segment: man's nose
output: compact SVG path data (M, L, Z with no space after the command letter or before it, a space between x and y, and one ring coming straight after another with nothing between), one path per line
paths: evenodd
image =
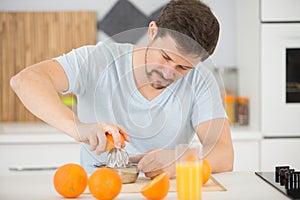
M164 66L162 70L163 75L165 79L173 79L175 77L176 71L176 66L170 65L166 66Z

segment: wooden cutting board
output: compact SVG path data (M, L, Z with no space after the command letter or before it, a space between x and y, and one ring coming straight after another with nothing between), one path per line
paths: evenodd
M150 179L145 177L139 177L135 183L127 184L123 184L122 187L121 193L139 193L142 188L146 183L150 181ZM202 191L204 192L209 191L226 191L226 188L219 183L215 178L211 177L206 184L202 187ZM169 192L176 192L176 179L171 179L170 183L170 187ZM89 193L88 188L85 192L85 193Z
M135 183L127 184L123 184L122 187L122 193L138 193L145 184L150 181L150 179L145 177L139 177L137 181ZM211 177L207 183L202 187L202 191L226 191L226 188L221 185L217 180L212 177ZM169 191L172 192L176 192L176 179L171 179L170 182L170 187Z

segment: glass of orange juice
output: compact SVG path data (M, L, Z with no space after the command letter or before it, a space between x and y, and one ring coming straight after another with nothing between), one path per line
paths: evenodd
M197 144L180 144L176 146L176 176L177 192L177 196L179 200L201 200L202 194L202 167L201 150L201 146Z

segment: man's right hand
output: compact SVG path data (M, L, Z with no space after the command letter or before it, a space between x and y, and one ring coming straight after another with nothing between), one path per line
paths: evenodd
M102 122L94 123L84 123L78 122L80 123L76 123L77 133L76 137L75 139L80 142L83 142L89 145L91 151L95 151L98 155L104 152L105 152L106 147L107 143L106 133L111 134L113 138L114 142L114 145L118 148L124 147L125 145L121 140L120 133L124 135L125 141L130 141L130 139L129 135L125 129L121 126L116 124L111 124Z

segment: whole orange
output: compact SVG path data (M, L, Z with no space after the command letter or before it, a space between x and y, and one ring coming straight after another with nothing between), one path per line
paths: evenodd
M114 142L113 136L111 134L107 133L106 134L107 142L105 150L106 151L110 150L115 147ZM121 133L120 132L121 143L123 144L125 142L125 138L123 134Z
M114 170L110 168L99 168L92 173L89 179L88 184L89 189L92 195L99 200L111 200L115 198L120 192L122 187L122 181L120 175Z
M64 197L71 198L76 197L83 193L86 188L88 180L88 177L86 171L80 166L81 165L69 163L71 164L66 164L62 166L57 169L54 175L53 183L55 188L58 193Z
M160 200L162 199L168 194L170 186L170 180L167 174L165 173L161 173L161 174L157 176L145 185L141 190L142 195L146 197L149 200Z
M203 168L203 181L202 179L203 185L210 179L210 178L212 171L212 169L210 163L205 159L204 158L202 162Z

